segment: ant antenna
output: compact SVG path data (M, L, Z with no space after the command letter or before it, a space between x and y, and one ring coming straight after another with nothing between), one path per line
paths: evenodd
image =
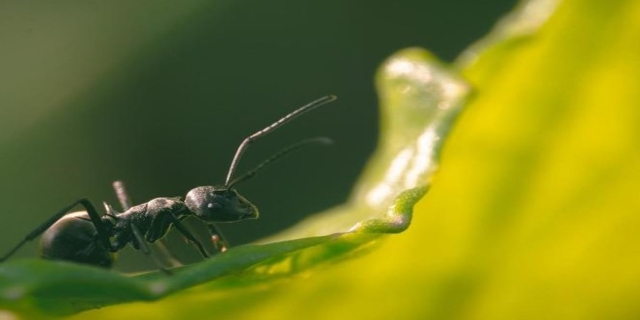
M225 185L226 188L230 188L234 185L238 183L248 179L252 177L259 171L269 164L281 158L291 152L301 147L314 143L319 143L327 145L334 143L331 139L324 137L313 138L304 140L291 145L285 148L258 164L257 166L241 175Z
M225 186L229 187L231 185L240 181L236 178L233 183L230 184L231 178L236 170L237 165L240 158L249 145L255 141L256 139L266 135L282 125L303 114L325 104L333 101L337 99L337 97L333 95L328 95L314 101L295 110L268 126L256 132L244 139L242 143L239 146L234 156L228 171L225 181ZM266 162L267 164L273 160ZM245 177L241 180L247 179Z

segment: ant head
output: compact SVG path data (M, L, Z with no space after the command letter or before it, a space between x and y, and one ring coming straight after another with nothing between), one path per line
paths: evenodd
M234 185L250 178L267 165L298 148L311 143L331 143L328 138L319 138L304 140L282 150L259 164L255 168L236 178L232 179L240 159L245 150L257 139L262 137L295 118L322 105L335 100L335 96L330 95L323 97L293 111L266 127L245 138L236 151L228 170L224 186L215 187L211 186L205 186L194 188L186 195L184 202L190 212L194 213L200 220L211 223L224 222L233 222L258 218L258 209L246 199L235 191Z
M207 222L216 223L233 222L258 218L259 214L256 207L234 189L226 187L203 186L192 189L186 196L184 202L188 209L195 214L198 219Z

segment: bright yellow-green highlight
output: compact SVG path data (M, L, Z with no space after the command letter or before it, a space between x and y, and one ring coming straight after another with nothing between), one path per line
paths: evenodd
M502 24L482 43L475 46L457 66L473 85L476 93L458 120L442 152L441 167L428 194L416 208L411 226L403 233L391 236L362 258L321 266L295 278L276 279L236 289L213 288L176 296L149 307L139 306L125 310L160 316L174 310L184 310L183 318L207 315L239 319L271 318L342 319L640 319L640 196L640 1L569 0L562 2L534 1L513 15L511 21ZM551 11L529 9L531 5L546 5ZM119 312L104 312L105 319Z
M297 257L307 268L291 276L291 264L280 264L276 261L174 295L152 304L139 303L78 314L77 318L108 319L125 316L135 318L340 319L640 319L640 196L640 1L564 0L527 1L485 39L463 54L455 66L472 85L475 93L456 122L441 154L441 165L426 196L415 208L411 224L405 232L368 242L358 257L342 260L321 258L349 249L349 240L361 240L356 232ZM368 198L369 187L386 175L397 154L390 153L389 159L375 157L353 198L356 206ZM334 218L343 207L313 220L281 238L299 234L322 234L325 225L349 227L351 220ZM382 102L393 104L403 101L403 90L392 91L396 83L385 81L385 68L378 76ZM383 129L395 132L393 121L384 114ZM392 59L412 58L416 51L405 51ZM408 157L403 162L418 163L425 160ZM405 94L424 89L408 87ZM427 186L428 177L414 186ZM366 217L362 210L354 213Z

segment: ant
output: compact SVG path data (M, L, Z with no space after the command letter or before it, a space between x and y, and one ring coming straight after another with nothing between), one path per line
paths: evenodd
M41 235L41 256L48 259L63 260L109 268L115 260L115 253L121 250L128 244L153 258L160 270L167 274L171 273L151 252L147 243L152 243L163 238L174 227L190 242L195 246L204 258L208 258L209 254L201 243L181 221L189 216L194 216L205 224L209 229L214 246L221 252L226 251L229 245L215 223L226 223L259 218L258 208L237 192L233 186L252 177L264 167L294 150L312 143L329 144L331 140L323 137L304 140L289 146L259 163L256 167L233 179L239 160L248 147L257 139L266 135L286 123L301 115L336 99L332 94L316 100L293 111L266 127L246 137L239 146L231 163L223 186L200 186L189 191L183 199L176 197L160 197L132 207L121 182L115 182L114 187L124 210L121 214L104 202L105 214L101 216L89 199L83 198L69 204L31 232L5 255L0 258L0 262L5 261L26 243ZM68 213L77 205L84 207L85 212Z

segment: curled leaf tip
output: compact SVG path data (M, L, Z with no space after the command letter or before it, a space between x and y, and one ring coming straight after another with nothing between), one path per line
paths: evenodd
M461 78L424 49L411 48L399 52L387 60L380 69L377 79L381 108L381 135L378 148L356 193L355 200L373 208L380 209L390 207L400 193L418 187L428 185L431 176L437 167L437 161L444 138L471 89Z

